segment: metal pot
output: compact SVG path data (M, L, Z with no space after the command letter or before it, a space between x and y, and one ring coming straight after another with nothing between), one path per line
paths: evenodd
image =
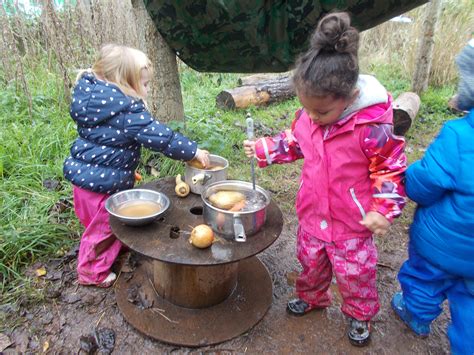
M238 242L245 242L247 237L256 233L261 229L265 222L266 218L266 211L271 200L270 194L265 190L257 185L254 191L251 183L235 180L228 180L224 181L218 182L206 186L201 196L203 203L203 218L205 223L211 227L213 231L227 238L231 238ZM238 191L248 195L258 193L262 195L265 201L264 206L254 210L234 212L220 209L212 205L208 199L212 194L224 190Z
M190 187L190 191L196 194L200 194L204 191L204 187L215 182L222 181L227 179L227 172L229 164L227 160L220 156L211 154L209 157L211 166L222 166L222 168L217 170L209 169L200 169L192 166L186 163L185 174L185 181Z

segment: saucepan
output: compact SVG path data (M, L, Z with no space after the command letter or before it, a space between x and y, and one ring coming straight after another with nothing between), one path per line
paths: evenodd
M204 168L197 163L195 160L186 163L185 174L185 181L190 187L190 192L197 194L201 194L206 186L219 181L227 180L227 172L229 164L227 160L221 156L210 154L209 157L210 163L210 167Z
M271 201L270 194L264 189L257 185L254 190L252 184L247 182L236 180L226 180L213 183L205 187L201 195L203 203L203 218L206 224L210 226L217 234L221 235L225 238L231 238L238 242L245 242L248 236L256 234L265 225L267 209ZM237 211L229 210L216 207L209 199L211 196L220 191L236 191L242 193L246 199L246 206Z

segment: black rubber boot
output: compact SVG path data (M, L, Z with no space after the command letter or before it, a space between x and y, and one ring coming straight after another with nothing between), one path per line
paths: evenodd
M370 323L366 321L360 321L350 317L349 323L350 321L348 333L348 337L352 345L360 347L366 346L370 340Z
M297 316L301 316L308 312L309 310L309 305L304 301L300 299L293 299L287 302L287 312L292 315Z

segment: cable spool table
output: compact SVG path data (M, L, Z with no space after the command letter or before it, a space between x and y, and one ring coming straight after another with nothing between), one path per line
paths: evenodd
M280 235L283 224L282 213L274 201L269 204L265 224L259 232L247 238L246 242L240 243L218 236L212 246L206 249L197 249L188 242L191 228L203 223L201 195L191 194L184 198L176 197L174 190L174 178L165 178L139 187L164 192L170 199L171 205L163 217L148 225L138 227L125 225L112 215L109 222L116 237L129 248L140 256L138 264L130 277L119 277L115 289L118 306L127 321L138 330L148 336L167 343L192 347L216 344L233 338L249 330L263 318L272 303L272 281L268 271L256 255L270 246ZM152 300L153 306L149 308L143 308L129 300L130 290L138 290L142 298Z

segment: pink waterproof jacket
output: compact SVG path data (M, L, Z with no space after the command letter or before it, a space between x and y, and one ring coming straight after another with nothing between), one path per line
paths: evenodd
M403 183L406 166L406 158L404 152L405 140L393 134L393 121L392 98L388 96L387 102L369 106L351 114L331 126L321 126L313 122L304 110L298 110L291 130L284 131L275 137L260 138L256 143L256 154L259 166L263 167L273 163L281 164L304 158L299 190L297 195L296 206L300 225L307 232L326 242L371 236L371 231L359 223L369 211L379 212L390 221L399 216L406 201Z

